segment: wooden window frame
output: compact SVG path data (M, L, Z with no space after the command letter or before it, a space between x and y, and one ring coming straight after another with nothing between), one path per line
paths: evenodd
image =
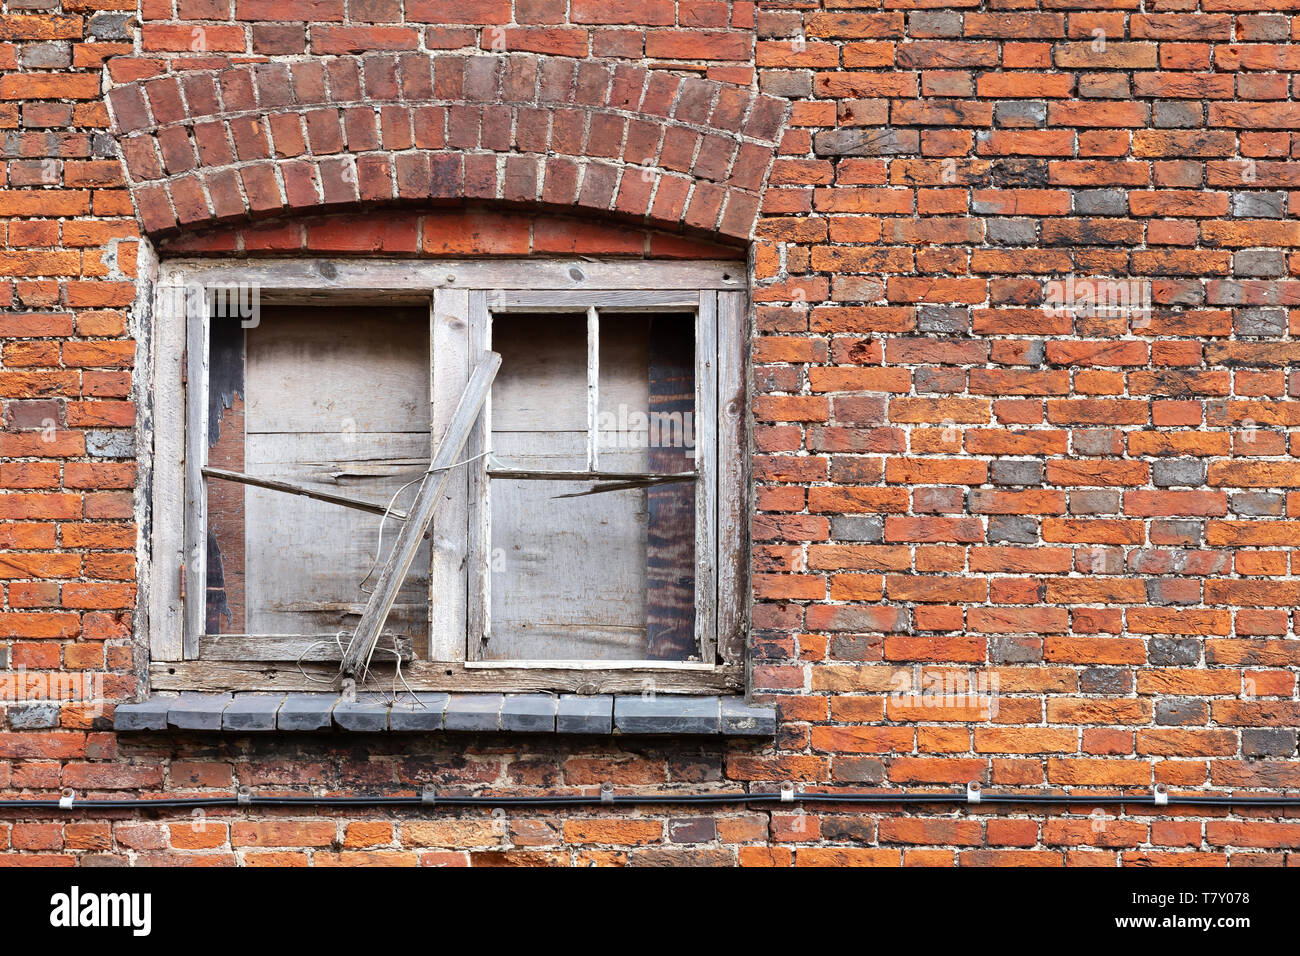
M430 593L453 597L430 604L429 658L404 663L401 677L412 690L715 693L744 691L749 601L749 442L747 402L749 308L743 263L714 261L504 259L419 261L315 259L270 260L175 260L161 265L153 302L147 421L153 440L150 546L142 576L148 597L141 626L150 648L150 684L157 690L308 691L325 689L337 674L337 662L266 660L263 652L200 653L205 598L186 602L183 595L205 595L206 530L203 456L190 450L206 448L209 290L253 286L261 305L427 305L430 311L432 440L439 440L474 367L489 352L491 314L508 311L669 309L696 313L698 455L696 622L698 661L488 661L475 654L488 621L488 457L453 472L431 525ZM465 456L483 454L490 408L475 425ZM377 659L371 683L386 686L392 670Z

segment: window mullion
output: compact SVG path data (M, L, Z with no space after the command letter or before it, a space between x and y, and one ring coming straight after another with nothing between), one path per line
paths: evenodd
M186 338L186 451L184 479L186 506L184 565L184 656L188 659L197 657L206 622L207 558L207 533L208 515L206 481L202 473L207 460L209 408L209 300L205 287L187 284L185 288Z
M594 472L599 470L598 433L599 389L599 314L597 308L593 306L587 309L587 424L588 428L586 456L588 470Z

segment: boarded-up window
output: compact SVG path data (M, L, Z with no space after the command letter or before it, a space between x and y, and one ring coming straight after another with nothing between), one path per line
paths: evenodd
M381 262L277 260L259 264L182 263L163 270L199 294L157 299L155 395L158 455L155 460L154 580L184 582L155 588L149 618L159 687L182 687L190 659L213 666L196 672L209 687L224 673L238 674L243 688L312 689L337 677L344 648L381 642L356 675L403 660L402 680L415 689L554 689L602 687L626 689L644 686L706 691L737 687L744 636L745 562L744 323L743 269L727 263ZM260 306L231 315L218 292L225 285L258 294Z
M482 651L485 659L684 660L698 656L694 634L695 458L694 316L687 315L601 312L594 315L509 313L493 318L491 347L503 357L491 404L493 467L505 473L534 471L527 478L493 477L489 486L492 555L490 633ZM682 481L652 483L655 477L674 477Z
M257 325L245 329L237 319L214 318L211 325L208 466L374 503L381 510L402 485L420 476L430 454L428 323L424 309L347 308L262 308ZM364 606L363 584L378 555L381 562L394 538L395 520L388 519L381 548L381 515L236 481L216 479L208 481L207 634L312 636L337 644L340 633L349 634ZM425 646L427 642L427 547L390 618L390 628Z

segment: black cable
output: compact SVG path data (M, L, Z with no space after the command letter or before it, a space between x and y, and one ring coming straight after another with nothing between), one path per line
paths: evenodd
M912 804L1003 805L1060 805L1065 804L1159 806L1248 807L1300 807L1300 796L1272 795L1168 795L1152 793L1136 795L1091 795L1044 793L979 793L975 800L969 792L924 793L920 792L804 792L788 791L667 794L507 796L436 794L428 798L420 796L266 796L246 795L225 797L82 799L18 799L0 800L0 810L49 810L182 809L215 807L380 807L384 806L441 807L528 807L770 804L774 803L871 805Z

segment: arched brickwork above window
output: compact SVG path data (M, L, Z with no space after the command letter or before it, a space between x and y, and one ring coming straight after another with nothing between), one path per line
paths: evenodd
M385 201L488 200L531 202L641 219L659 227L701 230L741 239L750 238L789 103L739 86L613 62L550 56L375 53L174 73L123 84L110 91L109 104L144 231L155 234L200 224Z

